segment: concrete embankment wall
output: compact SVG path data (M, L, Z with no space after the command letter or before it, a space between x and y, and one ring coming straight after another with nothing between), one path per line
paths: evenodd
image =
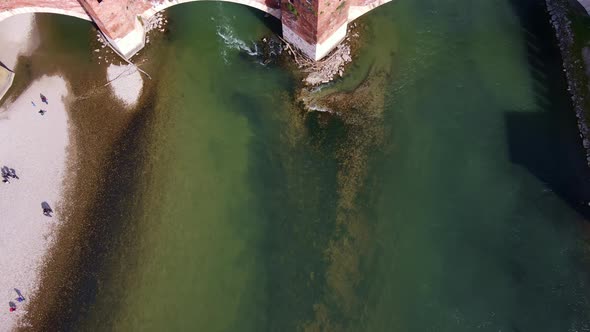
M586 10L589 14L590 12L590 0L577 0Z
M14 78L14 73L11 71L2 66L0 66L0 100L3 100L2 99L11 86L13 82Z
M580 28L590 30L590 20L587 16L590 11L590 0L546 0L547 8L550 14L552 23L558 40L562 56L564 69L567 79L568 87L578 122L578 126L586 154L587 163L590 167L590 33L580 33Z

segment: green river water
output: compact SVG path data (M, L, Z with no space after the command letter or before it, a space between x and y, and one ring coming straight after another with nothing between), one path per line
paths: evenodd
M366 42L348 76L328 90L348 92L368 74L373 102L366 107L355 107L343 116L302 112L293 101L298 86L289 72L279 66L262 66L245 51L277 23L250 8L228 3L201 2L177 6L168 11L170 32L150 50L165 64L152 71L156 87L148 105L157 119L146 143L151 152L143 154L138 185L125 196L141 195L141 200L113 218L127 226L115 234L117 246L111 248L79 313L58 324L73 330L138 331L548 331L590 331L590 313L586 233L590 180L561 68L561 61L542 0L397 0L364 16Z

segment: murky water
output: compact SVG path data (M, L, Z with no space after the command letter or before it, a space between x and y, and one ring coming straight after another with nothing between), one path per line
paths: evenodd
M170 10L170 33L150 51L167 60L155 73L157 90L150 105L159 125L150 137L152 151L143 155L147 171L138 177L142 200L118 217L129 225L115 235L116 243L97 278L96 295L73 320L78 330L158 331L163 330L234 331L350 330L356 331L583 331L590 330L588 272L584 229L588 214L590 172L585 163L547 15L538 1L398 0L365 16L367 43L348 77L325 92L350 107L337 115L301 112L293 100L297 88L289 73L279 67L259 65L252 42L268 32L273 20L243 6L206 2L183 5Z

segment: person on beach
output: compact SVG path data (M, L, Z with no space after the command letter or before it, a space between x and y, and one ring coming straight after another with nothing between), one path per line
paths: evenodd
M40 94L41 101L46 104L48 104L48 101L46 97L42 94Z
M16 175L15 169L13 168L9 168L9 173L10 177L17 179L21 179Z
M0 170L2 178L3 178L2 182L5 183L10 183L9 179L7 178L11 177L11 174L9 168L5 166L3 166Z
M46 110L41 109L41 111L40 109L38 113L42 115L44 115L46 112Z
M43 213L45 216L52 217L51 214L53 212L51 208L47 202L42 202L41 204L43 211Z
M13 178L18 179L20 178L16 175L16 171L12 168L8 168L7 166L3 166L0 170L2 178L4 183L9 183L8 177L9 178Z
M14 302L10 301L9 304L9 309L10 307L9 311L11 312L14 312L17 308L16 304Z
M15 288L14 289L14 290L18 296L16 299L18 302L22 302L25 301L25 297L24 297L19 289Z

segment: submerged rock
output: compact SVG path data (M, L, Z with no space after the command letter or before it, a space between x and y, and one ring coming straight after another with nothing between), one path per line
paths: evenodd
M266 65L277 62L282 54L284 49L281 40L276 36L269 37L263 37L262 42L258 45L259 55L262 64Z

